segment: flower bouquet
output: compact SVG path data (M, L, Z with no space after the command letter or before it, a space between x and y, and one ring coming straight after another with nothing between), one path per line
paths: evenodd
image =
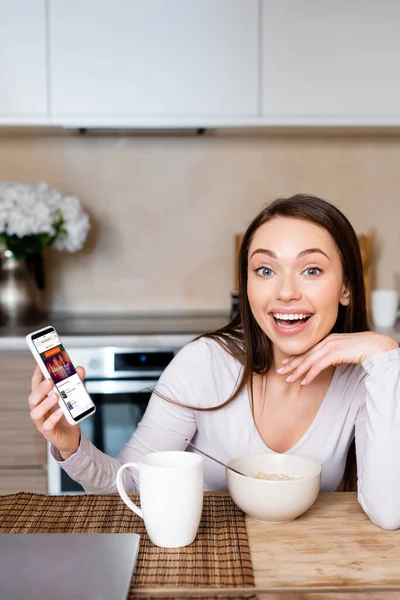
M42 250L47 245L62 251L74 252L81 249L90 228L89 216L83 211L79 198L63 195L45 183L27 184L0 181L0 323L22 323L31 318L37 318L39 301L38 290L45 289Z
M45 183L33 184L27 184L7 182L0 182L0 244L4 245L17 259L26 257L30 253L40 253L45 246L50 246L62 251L74 252L81 249L86 238L90 227L89 217L83 210L78 198L71 196L65 196Z

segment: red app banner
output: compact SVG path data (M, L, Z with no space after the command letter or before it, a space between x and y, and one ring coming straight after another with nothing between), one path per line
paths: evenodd
M58 383L75 374L76 372L70 359L66 351L59 346L56 347L46 352L45 351L43 359L46 365L46 367L54 383Z

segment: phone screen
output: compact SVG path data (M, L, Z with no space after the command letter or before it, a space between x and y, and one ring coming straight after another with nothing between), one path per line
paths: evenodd
M93 409L94 405L75 369L70 358L64 348L57 333L53 328L49 328L36 336L32 336L32 340L43 361L46 366L47 370L62 398L73 419L78 419Z

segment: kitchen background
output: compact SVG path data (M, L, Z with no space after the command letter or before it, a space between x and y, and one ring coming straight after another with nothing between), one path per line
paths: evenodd
M376 286L390 288L397 284L400 237L400 133L393 131L342 131L311 131L234 133L169 135L114 134L40 133L3 133L0 137L0 179L27 182L45 181L63 193L77 195L91 216L92 228L82 251L76 254L45 249L47 289L45 301L48 309L79 312L229 311L234 274L234 234L243 231L251 218L271 199L300 192L316 194L336 204L351 221L359 234L376 226L378 238L375 260Z
M24 255L32 262L32 255L0 250L0 494L27 491L55 494L83 492L63 472L50 454L50 447L32 424L27 402L34 363L24 335L49 323L55 326L73 363L86 367L85 384L98 410L81 424L85 436L106 453L116 456L137 427L159 376L181 347L200 334L223 326L229 321L235 278L236 237L269 200L302 192L317 195L339 206L361 235L375 229L376 241L372 253L372 283L366 267L365 276L371 287L400 289L399 247L400 243L400 86L397 74L400 61L400 3L393 0L337 0L333 2L313 0L0 0L0 208L10 206L9 222L25 221L9 198L14 194L26 201L26 187L1 187L3 182L46 183L60 193L55 206L68 212L67 196L78 197L92 225L81 250L71 253L44 247L45 286L39 306L51 314L35 314ZM36 195L28 216L40 203ZM4 209L0 226L5 234ZM400 342L400 330L392 330Z

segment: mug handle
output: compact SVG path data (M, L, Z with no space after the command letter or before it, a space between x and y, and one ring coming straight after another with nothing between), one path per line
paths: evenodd
M117 473L116 480L116 485L119 493L122 499L126 505L140 517L143 519L143 513L141 509L130 499L124 487L123 483L123 479L122 475L124 470L129 467L139 468L139 462L131 462L122 465L119 469Z

